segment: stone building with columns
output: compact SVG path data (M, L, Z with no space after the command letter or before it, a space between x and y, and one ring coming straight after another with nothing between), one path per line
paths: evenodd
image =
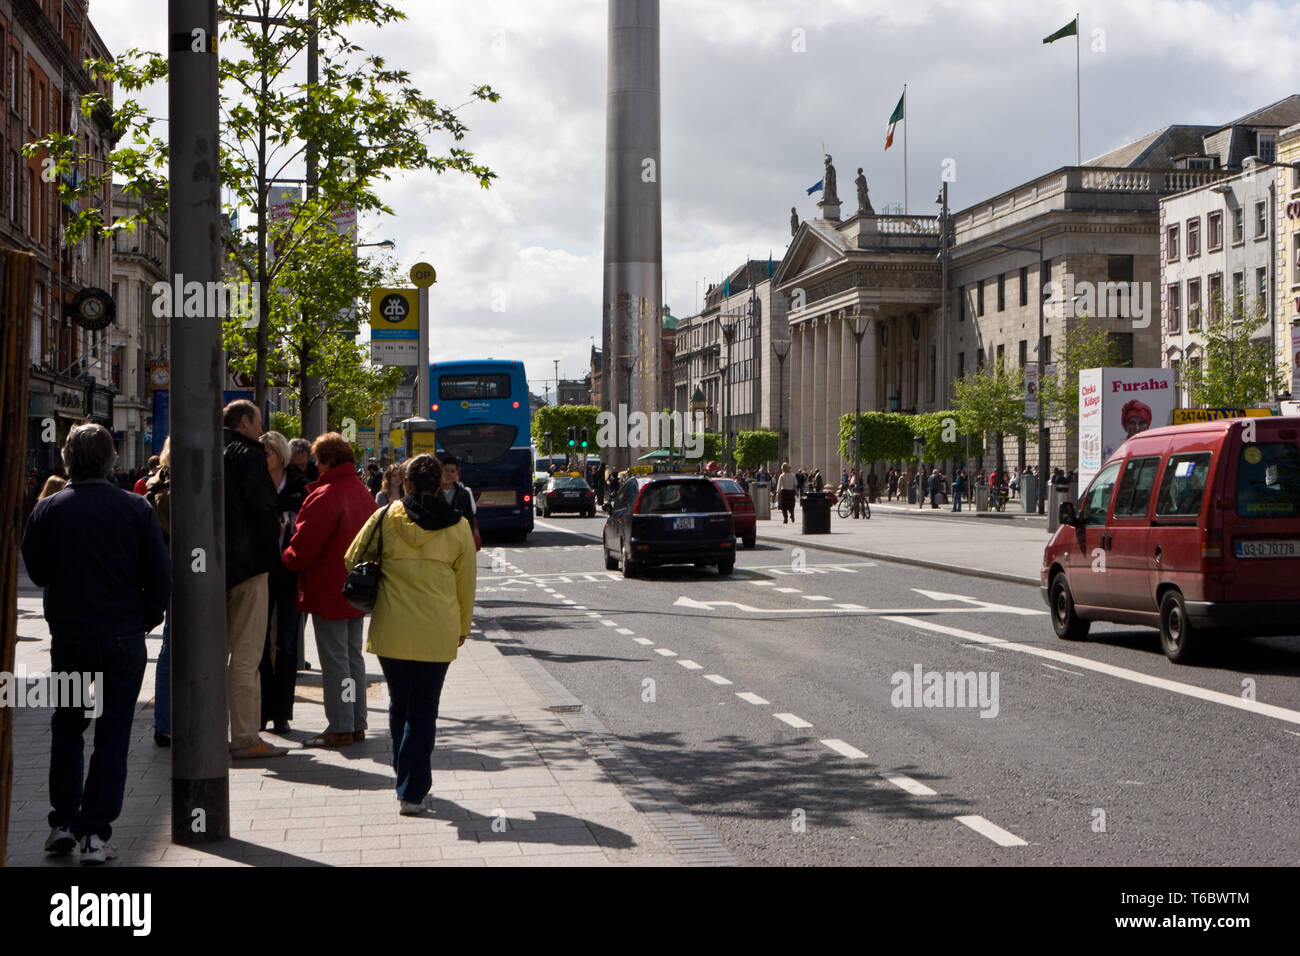
M855 410L921 412L952 407L954 380L980 367L1020 368L1038 361L1040 296L1043 300L1043 364L1049 367L1066 336L1084 318L1113 337L1124 364L1159 368L1168 360L1162 353L1160 199L1233 176L1266 135L1289 123L1300 102L1292 96L1221 126L1169 126L1078 166L1065 166L948 215L947 294L943 291L939 217L876 215L860 195L858 213L841 219L839 200L819 202L819 217L799 224L772 283L789 304L790 464L837 475L850 464L839 456L839 418ZM1049 466L1073 470L1078 449L1060 421L1044 422ZM1003 443L1004 468L1038 464L1038 443L1032 426L1026 443L1008 437ZM856 332L861 332L861 383L859 392Z

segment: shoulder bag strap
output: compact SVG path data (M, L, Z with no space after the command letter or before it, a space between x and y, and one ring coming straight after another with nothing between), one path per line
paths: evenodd
M376 532L378 532L379 538L379 549L374 559L374 563L380 564L382 559L383 537L382 527L385 516L391 504L385 505L381 512L375 528L372 528L371 534L368 538L363 552L363 556L368 553L371 542L373 542Z

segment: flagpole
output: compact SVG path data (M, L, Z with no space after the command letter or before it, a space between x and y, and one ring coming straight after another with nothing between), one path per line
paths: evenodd
M905 82L903 91L904 109L904 116L903 116L904 128L904 214L908 215L908 193L907 170L907 148L908 128L910 124L908 115L909 111L906 96L907 85Z
M1077 165L1081 165L1081 106L1080 83L1080 48L1079 25L1079 15L1076 11L1075 24L1076 48L1076 143Z

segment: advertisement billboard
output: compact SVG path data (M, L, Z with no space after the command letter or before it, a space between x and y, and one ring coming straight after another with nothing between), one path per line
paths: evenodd
M1081 371L1079 377L1078 471L1080 489L1084 489L1106 461L1127 438L1147 429L1171 424L1177 399L1172 369L1095 368Z

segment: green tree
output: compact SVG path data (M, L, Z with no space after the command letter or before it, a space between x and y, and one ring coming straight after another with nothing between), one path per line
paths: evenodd
M1274 362L1272 341L1269 337L1256 338L1255 334L1268 323L1266 303L1257 296L1252 307L1240 302L1235 303L1233 320L1226 319L1222 301L1210 302L1209 322L1206 327L1202 362L1187 367L1186 378L1189 400L1197 406L1241 408L1256 406L1269 401L1284 387L1285 378Z
M234 197L228 211L248 210L252 223L226 235L228 256L238 279L256 285L260 295L253 345L257 403L264 401L272 352L287 330L277 326L288 313L272 301L295 269L308 270L324 236L335 232L334 217L340 210L391 213L376 190L395 173L426 171L470 174L486 189L496 175L458 144L467 130L454 108L445 107L414 88L406 71L394 69L350 40L350 34L403 21L402 11L379 0L316 0L311 20L301 0L226 0L222 12L253 20L224 19L218 45L222 116L220 154L222 186ZM60 198L82 202L65 233L70 246L93 228L134 228L133 217L106 224L102 210L83 200L113 178L123 180L129 194L152 198L144 213L165 213L167 146L152 134L152 121L135 99L128 98L114 112L114 129L127 145L115 149L104 163L80 152L76 137L55 135L25 146L28 156L47 150L58 173L97 164L75 184L60 183ZM165 56L131 49L111 63L90 62L92 75L131 95L168 76ZM294 173L308 156L308 142L325 162L318 165L310 196L272 223L272 183ZM301 80L308 41L314 33L319 47L318 81L309 85ZM327 325L332 312L303 297L296 305L308 318ZM113 107L105 96L94 94L81 98L83 115ZM306 372L328 380L329 362L311 351ZM475 86L466 104L500 99L489 86ZM434 144L443 136L452 141L443 155Z
M777 456L779 437L775 431L763 430L738 432L734 457L737 466L743 468L754 468L769 462L774 462Z
M543 454L550 452L544 434L549 431L553 433L552 446L556 454L583 454L580 435L582 428L588 428L590 445L586 450L586 454L599 454L601 448L598 422L599 408L591 405L554 405L540 407L532 420L532 439ZM578 430L577 444L571 450L567 443L567 429L572 426Z
M701 461L716 460L720 459L722 446L720 434L712 433L692 433L692 444L701 443Z
M292 439L301 436L300 419L286 412L278 411L273 411L270 428L281 433L287 439Z
M954 460L964 459L968 454L979 455L983 453L983 440L980 431L964 431L964 418L955 411L946 410L918 414L910 416L914 433L925 439L923 453L927 461Z
M991 369L981 368L954 381L955 399L954 404L961 430L973 434L994 434L998 470L1004 470L1002 439L1009 434L1025 441L1031 421L1024 416L1024 368L1007 369L996 367Z
M863 412L858 422L857 437L860 449L860 460L867 463L878 461L905 460L913 454L913 435L912 416L891 412ZM851 462L854 458L853 441L855 434L854 413L841 416L839 427L839 454L844 459Z
M1122 356L1118 343L1102 326L1084 316L1072 324L1067 324L1062 342L1056 352L1056 376L1044 375L1039 388L1040 401L1045 402L1044 415L1062 423L1067 435L1077 432L1079 393L1079 371L1090 368L1117 367L1121 364Z

